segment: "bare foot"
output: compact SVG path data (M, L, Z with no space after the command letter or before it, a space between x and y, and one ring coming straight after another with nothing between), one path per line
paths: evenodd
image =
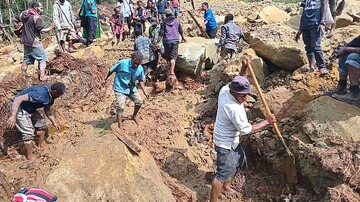
M39 79L40 81L44 81L48 80L49 77L47 76L40 76Z
M28 158L27 156L27 158L29 162L33 162L37 159L33 156L29 156Z
M136 117L133 117L132 115L131 120L133 120L138 126L139 124L137 120Z
M328 33L326 37L329 38L330 38L335 35L335 29L331 29Z

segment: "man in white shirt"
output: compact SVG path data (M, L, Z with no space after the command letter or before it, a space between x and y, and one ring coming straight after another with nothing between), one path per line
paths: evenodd
M237 169L246 167L246 157L243 149L239 141L239 136L258 132L259 131L270 124L273 124L276 120L275 115L267 116L265 120L252 126L248 121L244 107L244 102L246 101L246 97L250 92L250 84L246 77L242 76L236 76L231 83L223 87L220 91L218 99L218 108L214 131L214 139L215 149L217 153L217 169L212 185L211 197L210 202L216 202L222 189L226 191L231 191L231 179L235 176ZM247 66L244 64L243 68Z

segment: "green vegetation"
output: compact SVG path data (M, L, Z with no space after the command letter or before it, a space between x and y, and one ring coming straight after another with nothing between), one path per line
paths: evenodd
M285 4L292 3L298 3L302 1L300 0L273 0L274 2L285 3ZM265 0L241 0L247 3L256 2L260 2Z

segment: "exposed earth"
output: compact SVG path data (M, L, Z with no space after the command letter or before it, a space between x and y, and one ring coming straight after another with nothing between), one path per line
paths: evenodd
M322 94L337 85L337 60L330 60L331 53L338 44L350 40L360 34L359 22L352 22L338 29L334 38L322 40L325 58L332 70L330 74L322 78L316 73L308 73L302 42L297 43L292 40L296 32L291 19L299 13L296 5L271 2L247 3L232 0L220 1L208 1L220 23L229 10L235 15L237 23L241 26L250 45L244 45L242 53L237 54L233 60L209 66L196 63L195 68L204 67L197 76L179 68L178 75L179 85L170 91L164 90L164 79L162 73L157 81L148 78L146 90L152 95L145 102L138 116L139 125L129 119L124 121L125 134L137 143L142 150L139 156L132 153L114 134L110 127L117 118L113 115L114 105L111 77L105 88L100 84L110 67L120 59L130 57L132 44L128 38L120 49L111 45L107 28L103 25L103 37L96 41L96 45L69 55L55 51L56 45L54 37L48 42L47 51L51 59L47 66L52 77L45 84L61 81L65 83L67 91L60 99L56 100L53 109L62 126L61 131L57 131L50 125L48 131L46 151L36 150L36 162L30 163L25 159L20 134L15 130L5 130L4 124L8 116L8 102L18 91L35 84L44 84L37 81L36 67L30 67L29 76L20 74L22 47L19 43L7 46L0 45L0 136L1 144L0 167L13 194L22 187L41 187L57 195L61 201L208 201L214 172L216 153L213 148L212 135L216 115L218 90L239 72L244 51L252 57L252 63L272 111L276 115L285 140L295 157L298 183L290 184L286 181L284 158L286 154L271 127L258 133L240 137L248 159L248 168L239 172L234 179L233 187L237 192L232 194L222 193L220 201L360 201L360 110L358 106L338 101ZM249 96L246 106L249 119L254 124L264 117L261 103L254 90L254 95ZM185 11L181 18L187 37L199 37L201 33ZM262 9L270 4L285 12L285 17L271 17L271 22L261 14ZM215 61L208 43L198 61L206 58ZM127 102L124 116L132 115L133 103ZM5 192L0 187L0 201L10 201ZM111 9L111 5L99 5L104 14ZM184 10L192 8L190 2L185 2ZM201 20L201 12L195 11L195 16ZM183 64L193 64L188 57ZM294 59L293 63L286 62L289 57ZM349 1L352 6L359 1ZM200 8L200 3L196 1L195 6ZM355 15L360 12L351 10ZM187 55L185 47L183 55Z

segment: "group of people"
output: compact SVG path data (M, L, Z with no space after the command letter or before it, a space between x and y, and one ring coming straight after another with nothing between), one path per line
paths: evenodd
M168 77L175 76L175 64L178 53L179 42L186 42L179 18L180 1L164 2L160 0L156 2L148 1L145 8L141 1L137 2L138 9L133 9L131 1L127 0L119 0L110 19L113 33L122 41L124 27L126 32L130 32L130 27L134 27L134 51L129 59L122 59L110 68L102 83L106 84L108 78L115 72L113 87L115 95L117 122L119 128L123 129L123 115L127 98L134 102L134 110L130 119L137 123L136 117L144 101L137 91L137 82L146 98L150 97L145 89L146 73L150 69L157 70L160 57L164 58L168 65ZM217 154L216 173L212 184L211 197L211 202L216 202L221 191L231 191L231 181L239 168L243 168L247 166L245 153L239 141L239 136L254 133L277 121L274 115L267 116L264 121L252 125L248 121L244 107L247 95L250 94L250 84L246 77L245 73L250 61L249 57L242 60L242 72L220 90L214 132L214 143ZM23 12L20 17L23 24L21 36L21 41L24 45L24 62L21 70L26 71L27 65L39 60L40 80L46 79L45 70L47 58L40 40L40 34L47 32L56 27L59 32L61 48L71 51L74 43L79 42L89 45L93 42L96 34L98 20L96 4L94 0L83 0L84 13L82 21L88 33L88 37L84 39L77 35L78 29L74 20L70 4L65 0L57 0L54 5L54 22L49 28L44 28L40 16L43 8L40 2L34 2L28 10ZM65 93L65 85L59 81L50 86L44 85L31 87L22 91L10 101L11 115L6 123L9 128L16 126L21 133L29 160L34 160L32 142L36 134L39 138L38 145L41 150L46 146L44 140L46 125L46 121L38 109L44 108L45 114L56 128L60 130L60 125L52 113L50 107L56 99ZM305 0L304 5L304 11L302 15L299 31L296 36L297 41L302 33L309 63L311 69L319 68L320 73L325 74L329 71L325 66L320 44L325 25L323 17L324 7L326 0ZM360 35L346 45L338 48L335 52L339 60L339 68L340 76L338 86L332 93L335 98L359 102L360 98L359 80L360 76ZM223 59L231 58L238 51L238 42L244 37L240 27L233 22L234 16L228 13L224 20L224 24L221 28L218 51ZM215 38L217 34L217 23L208 3L204 2L201 7L204 12L204 18L205 30L210 38ZM148 37L144 36L145 19L150 22ZM349 93L347 86L348 76L350 81ZM68 41L68 49L64 44Z

